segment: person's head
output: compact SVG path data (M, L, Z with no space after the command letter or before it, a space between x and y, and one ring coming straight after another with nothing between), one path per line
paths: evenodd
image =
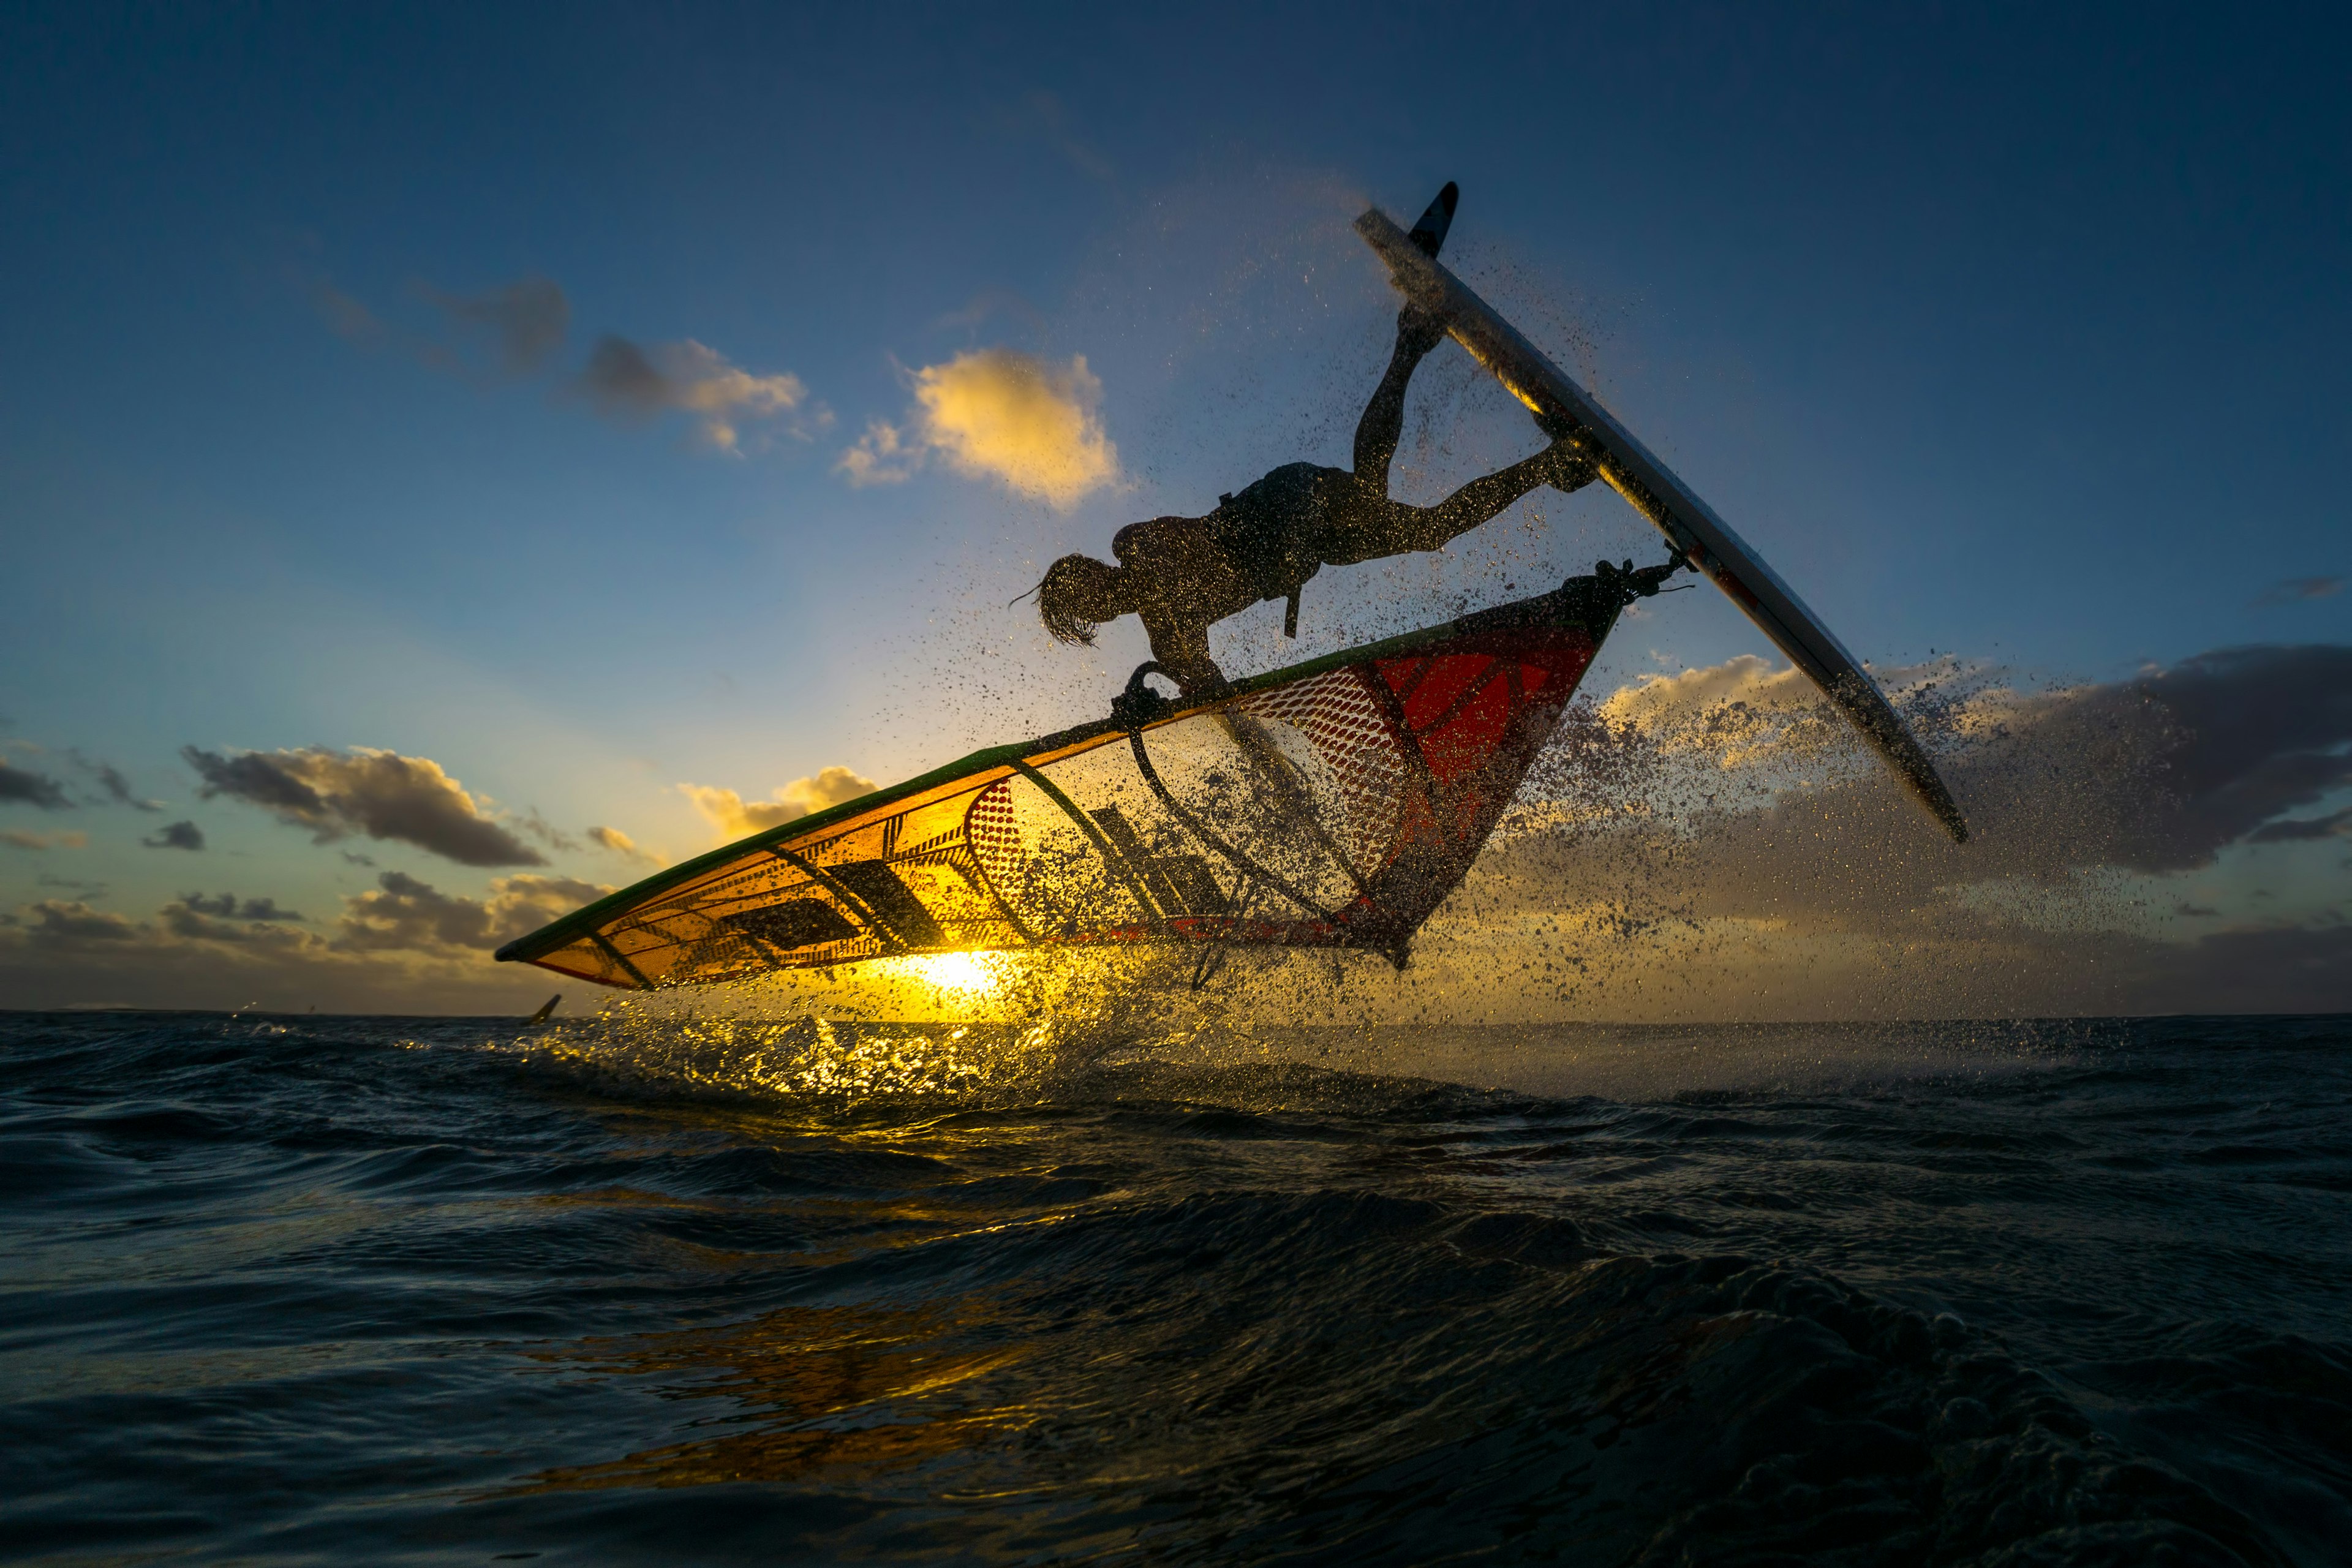
M1048 633L1060 642L1092 646L1097 626L1127 611L1118 592L1122 569L1076 552L1054 561L1036 590L1040 618Z

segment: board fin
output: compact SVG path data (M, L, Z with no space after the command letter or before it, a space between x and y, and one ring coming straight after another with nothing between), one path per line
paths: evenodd
M1458 185L1450 180L1427 207L1410 233L1409 239L1426 256L1433 259L1438 256L1447 234L1458 204Z

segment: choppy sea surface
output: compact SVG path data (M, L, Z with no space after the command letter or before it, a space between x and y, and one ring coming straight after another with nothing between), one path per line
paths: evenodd
M1786 1563L2342 1563L2352 1546L2352 1018L2234 1019L1859 1027L1526 1029L1128 1039L1074 1050L1009 1032L603 1019L528 1030L513 1021L0 1014L0 1557L12 1562L955 1562Z

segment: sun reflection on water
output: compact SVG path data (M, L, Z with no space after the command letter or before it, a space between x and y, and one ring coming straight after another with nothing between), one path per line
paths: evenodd
M689 1441L641 1449L614 1460L548 1468L492 1497L625 1487L671 1487L795 1480L814 1471L842 1469L870 1474L928 1462L973 1447L1026 1423L1018 1405L999 1405L988 1396L993 1374L1027 1353L1020 1343L960 1344L985 1327L985 1308L967 1302L959 1309L912 1311L860 1306L781 1309L744 1323L666 1331L534 1351L530 1358L556 1369L583 1369L600 1376L650 1381L666 1400L717 1400L733 1407L732 1415L689 1423L705 1430Z

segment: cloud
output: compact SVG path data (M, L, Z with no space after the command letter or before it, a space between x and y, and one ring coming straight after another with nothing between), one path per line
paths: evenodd
M49 810L71 808L72 804L59 784L45 775L0 760L0 803L25 804Z
M215 900L192 893L159 910L161 931L184 941L264 946L285 951L311 951L322 946L321 940L310 934L288 929L278 922L302 921L301 915L277 909L271 900L249 900L242 907L235 898L226 895Z
M601 415L627 421L648 421L673 411L689 416L704 446L734 456L765 444L754 424L780 429L795 439L808 440L832 425L833 416L790 371L760 375L743 369L694 339L646 344L610 332L597 339L582 371L565 381ZM551 366L570 334L573 308L561 285L536 273L475 295L450 294L420 283L415 290L446 318L441 331L418 331L389 321L321 278L298 267L295 276L329 327L348 341L400 353L433 369L478 382L485 379L484 348L494 377L520 381Z
M1118 481L1118 452L1104 429L1098 411L1104 389L1081 355L1060 366L1009 349L974 350L912 374L915 404L902 426L875 420L856 444L842 453L835 467L854 485L897 482L935 456L960 473L999 480L1016 492L1066 510L1087 495Z
M272 898L247 899L241 902L235 895L225 893L211 898L197 891L182 895L178 905L195 914L230 920L251 921L280 921L301 922L305 918L300 913L279 908Z
M74 900L53 899L0 916L0 992L19 1005L55 1006L98 1001L149 1005L237 1007L256 1004L298 1011L309 1005L373 1013L436 1011L479 1014L527 1010L544 999L545 974L493 963L489 949L608 890L593 883L525 874L494 880L483 899L446 894L422 881L393 872L373 891L346 899L333 939L299 928L299 915L269 899L191 894L163 905L151 920L138 921Z
M68 757L80 771L97 781L105 793L105 799L145 812L157 812L163 810L163 803L140 797L131 788L125 775L111 764L88 758L76 752L68 752Z
M909 444L898 427L883 420L870 420L866 432L856 444L841 452L835 468L856 488L905 481L920 466L924 453L920 446Z
M1056 95L1043 89L1027 92L1016 107L1002 112L997 118L1002 128L1016 135L1034 135L1054 148L1078 171L1101 183L1109 184L1115 180L1115 167L1100 152L1074 134L1070 114Z
M335 944L340 949L368 952L494 949L614 889L611 887L564 878L517 875L494 880L488 900L477 900L446 893L400 871L385 871L379 879L379 890L347 899Z
M575 851L580 847L579 842L546 821L536 808L530 808L513 818L516 827L555 850L565 852Z
M2316 818L2284 819L2268 823L2249 835L2249 842L2256 844L2307 841L2336 837L2352 837L2352 808L2347 808Z
M79 832L64 832L47 834L11 829L0 831L0 843L19 849L37 851L57 847L81 848L88 845L87 835Z
M2206 863L2215 850L2293 809L2312 805L2352 777L2352 647L2326 645L2236 647L2208 652L2117 687L2095 689L2080 700L2081 720L2108 734L2116 732L2149 710L2163 714L2168 742L2158 757L2162 794L2176 806L2172 815L2136 824L2125 863L2142 869L2168 869Z
M417 331L389 321L308 267L297 267L292 274L324 323L338 336L366 348L392 350L436 370L478 380L478 355L466 352L466 343L485 343L497 374L512 379L530 375L543 368L562 346L570 326L571 308L563 290L551 279L534 274L476 295L453 295L419 282L413 290L439 310L461 342L454 348L446 335Z
M433 760L362 747L342 752L323 747L223 754L187 745L181 753L204 781L201 792L207 798L225 795L261 807L287 824L310 829L315 842L324 844L358 833L375 839L405 842L461 864L477 867L540 866L546 858L494 818Z
M1954 665L1888 685L1930 747L1987 847L1966 858L2111 865L2154 875L2209 865L2217 852L2352 781L2352 647L2308 645L2220 648L2125 681L2028 693L1989 683L1971 689ZM1637 757L1647 795L1722 807L1755 790L1748 805L1789 804L1791 784L1878 791L1885 779L1870 753L1796 674L1746 655L1717 667L1642 680L1597 705L1598 741L1621 770ZM2277 823L2273 838L2315 836L2291 823Z
M1898 686L1898 701L1927 740L1976 832L1965 847L1940 835L1843 726L1827 723L1812 739L1804 694L1759 660L1642 682L1573 714L1461 897L1465 935L1539 921L1545 956L1596 978L1589 1005L1625 1016L1686 1005L1696 1016L1833 1015L1874 986L1870 1008L1967 1016L2189 1007L2352 1005L2352 944L2315 935L2333 916L2248 920L2190 945L2164 936L2165 918L2220 919L2210 898L2190 905L2165 879L2214 867L2232 847L2334 837L2352 814L2293 817L2352 783L2352 647L2309 646L2219 649L2126 680L2034 692L1941 672ZM2266 1001L2252 976L2276 983Z
M639 846L625 832L610 826L595 826L587 830L587 837L600 847L626 858L636 859L656 867L664 865L661 858Z
M2253 603L2259 608L2327 598L2340 594L2345 586L2345 579L2337 576L2316 576L2279 581L2264 591Z
M829 411L809 402L805 384L789 371L758 376L732 364L723 355L693 340L643 346L610 333L599 339L578 382L596 411L617 419L644 422L673 410L693 416L703 442L716 451L740 455L746 421L782 419L787 433L802 440L832 422Z
M1721 665L1694 668L1672 675L1646 674L1600 703L1597 715L1611 729L1635 732L1663 752L1700 752L1726 771L1768 763L1817 757L1824 746L1845 743L1846 727L1822 702L1809 679L1793 668L1774 668L1768 661L1753 654L1738 656Z
M372 346L391 337L391 329L363 303L322 279L310 279L307 289L314 309L330 330L344 340Z
M1675 674L1645 674L1615 691L1600 705L1603 716L1619 724L1631 723L1654 731L1695 716L1704 716L1727 707L1740 706L1783 711L1815 706L1812 684L1792 667L1775 669L1769 660L1753 654L1742 654L1717 666L1693 668Z
M562 347L571 324L571 306L561 286L542 276L530 275L506 286L474 296L447 295L429 289L424 292L460 328L489 339L501 372L510 376L527 376L541 369Z
M827 766L813 776L799 778L775 791L773 801L746 801L730 789L686 784L677 786L719 830L721 843L769 829L864 795L878 787L874 782L844 766Z
M26 911L33 918L25 934L34 942L50 944L101 942L109 944L137 941L142 933L139 925L119 915L96 910L79 900L51 900L35 903Z
M205 848L205 840L200 828L192 820L184 820L166 825L155 833L142 838L141 843L147 847L200 851Z

